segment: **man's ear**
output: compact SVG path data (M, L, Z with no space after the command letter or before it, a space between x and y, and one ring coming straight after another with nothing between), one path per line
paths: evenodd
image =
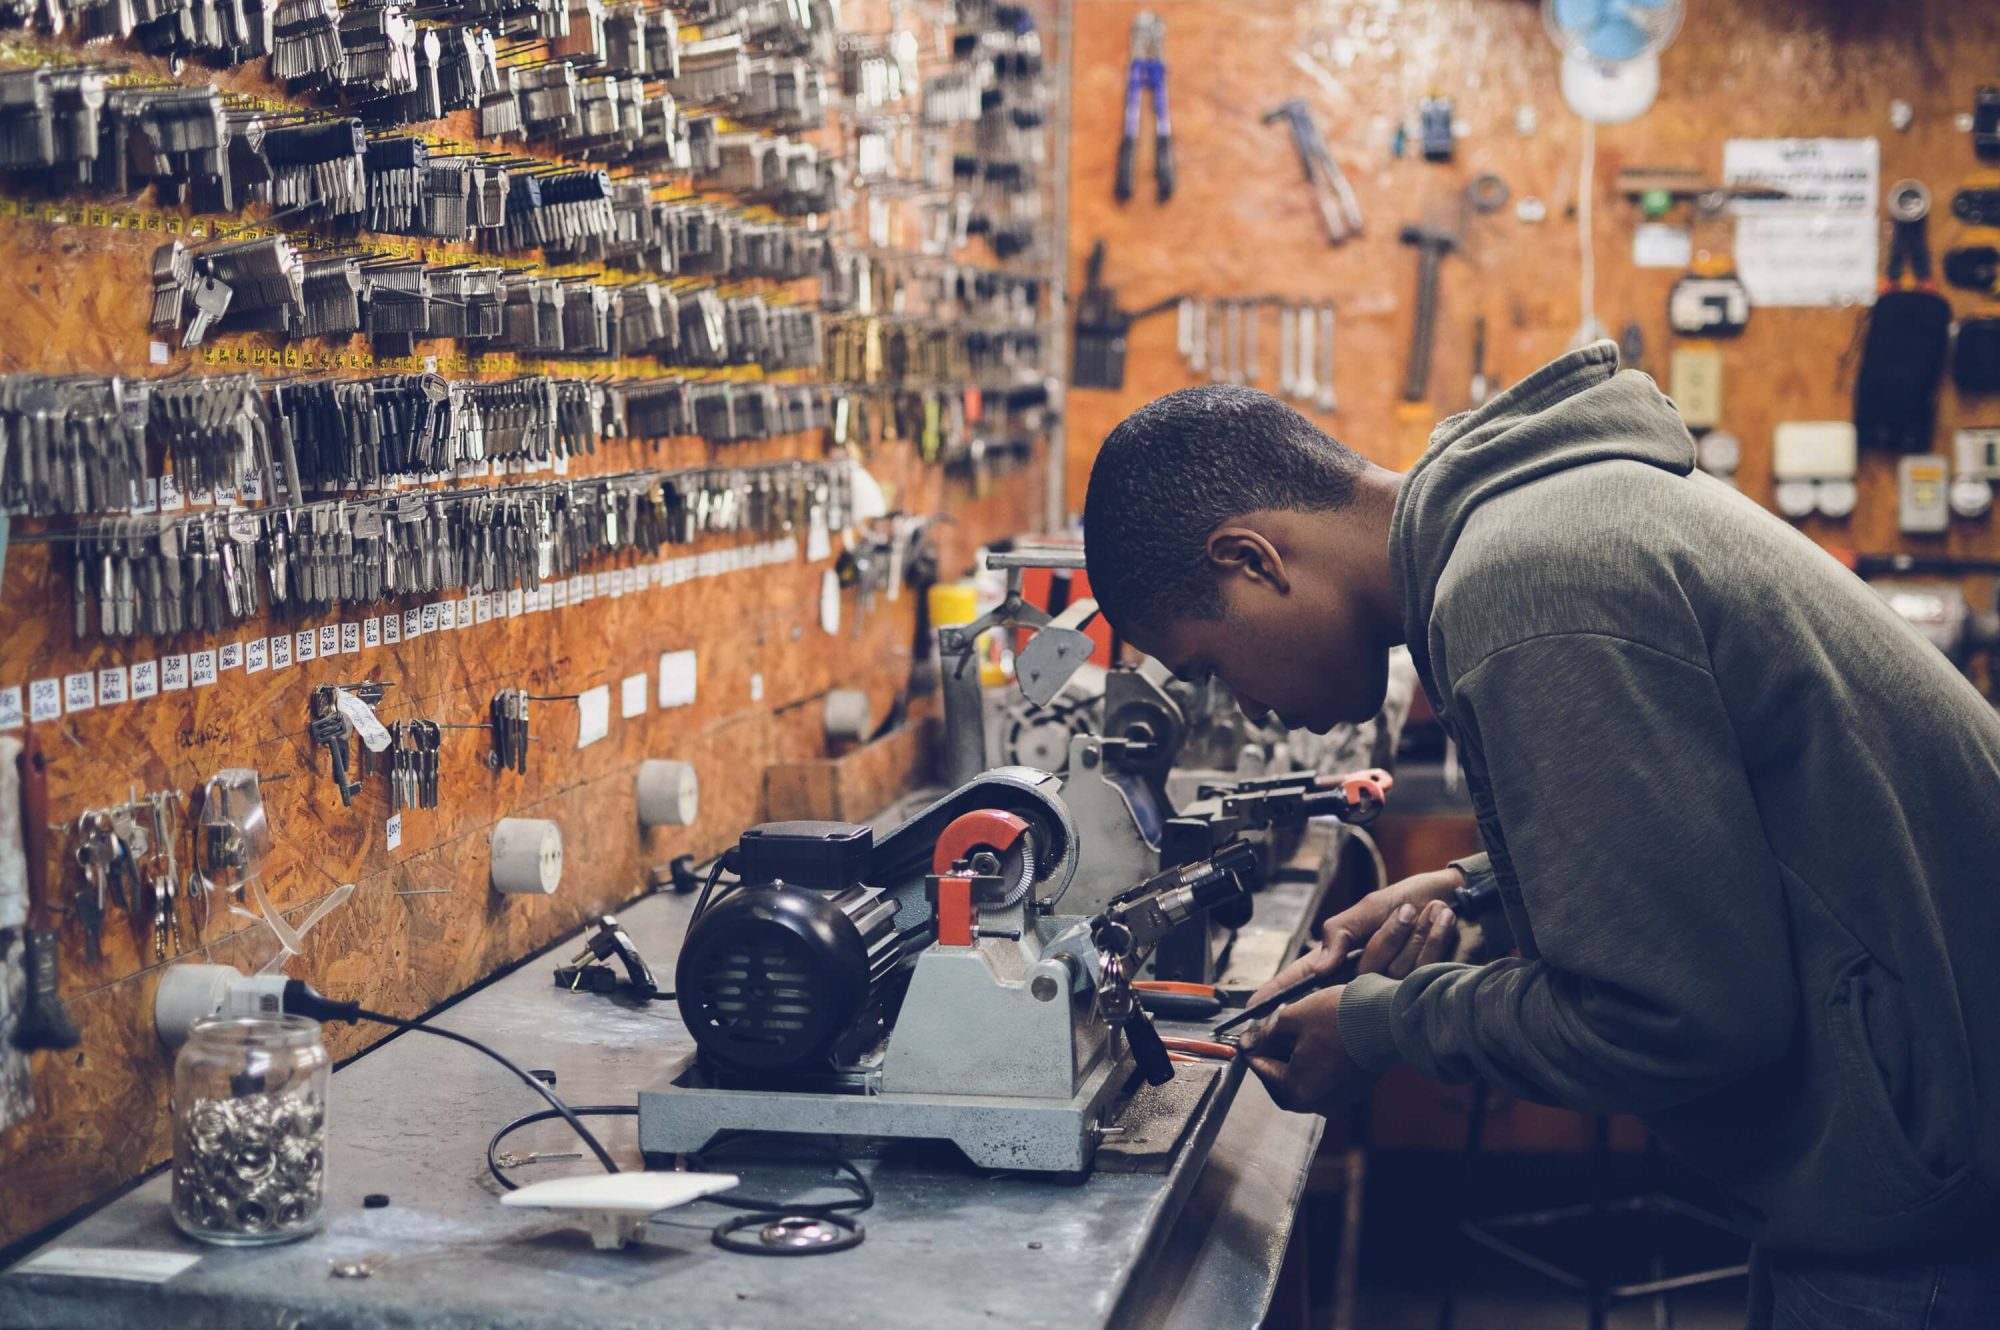
M1282 558L1268 539L1260 533L1248 527L1226 525L1215 530L1208 539L1206 553L1221 575L1238 575L1283 594L1290 591L1290 579Z

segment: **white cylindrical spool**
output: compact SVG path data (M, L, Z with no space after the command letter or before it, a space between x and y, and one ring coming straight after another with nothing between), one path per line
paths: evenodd
M824 700L823 723L827 740L835 742L864 742L873 731L872 704L868 694L861 690L835 689L827 693Z
M698 813L699 782L695 769L690 762L667 759L648 759L641 762L636 779L636 795L638 818L642 827L692 825Z
M494 889L507 894L552 894L560 882L563 856L560 827L553 821L522 818L505 818L495 824L490 841L490 879Z

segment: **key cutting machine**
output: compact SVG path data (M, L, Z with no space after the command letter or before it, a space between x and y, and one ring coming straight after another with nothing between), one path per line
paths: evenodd
M1242 842L1127 889L1091 914L1063 912L1078 858L1076 831L1053 776L1024 768L1001 768L978 776L875 844L866 827L834 823L780 823L751 828L725 860L739 881L697 908L678 959L678 1004L696 1048L639 1098L640 1141L649 1156L698 1151L719 1133L736 1130L950 1140L981 1167L1070 1172L1089 1167L1102 1128L1135 1070L1157 1084L1172 1076L1172 1064L1129 985L1148 952L1171 928L1240 893L1255 856Z

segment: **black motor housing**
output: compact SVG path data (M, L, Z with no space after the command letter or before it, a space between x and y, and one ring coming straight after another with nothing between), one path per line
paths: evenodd
M690 929L677 962L676 993L682 1016L705 1061L717 1069L763 1079L824 1073L880 1041L889 1009L907 983L909 949L895 927L896 900L853 881L842 883L822 878L810 887L783 881L748 881L705 911ZM829 845L852 843L853 828L835 824L774 824L745 834L744 845L759 844L758 861L769 863L773 837L805 832Z

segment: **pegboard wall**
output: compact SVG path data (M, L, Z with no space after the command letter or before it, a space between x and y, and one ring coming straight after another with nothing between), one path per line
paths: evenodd
M294 927L343 883L356 890L312 932L289 971L329 993L403 1016L421 1013L644 889L649 867L721 849L764 814L767 770L829 755L818 702L833 687L866 690L880 719L906 684L922 592L897 584L922 517L946 577L966 569L978 544L1037 525L1043 508L1048 277L1061 239L1048 230L1041 118L1015 113L1044 95L1032 12L980 5L612 5L613 16L673 30L685 65L622 82L672 133L701 118L723 147L716 170L663 158L631 161L547 131L495 141L477 108L370 131L531 174L598 166L668 211L688 206L816 251L803 276L596 260L536 247L388 234L257 203L222 213L150 188L80 189L33 170L0 177L0 371L17 375L123 375L158 382L247 373L261 385L417 374L439 400L462 384L546 376L601 404L689 385L732 413L768 387L792 414L728 441L703 428L646 428L606 412L550 453L325 491L303 486L308 501L555 487L631 487L671 521L600 542L548 580L274 606L265 588L256 608L180 633L103 634L95 599L78 632L76 536L117 505L15 511L0 578L0 732L31 723L50 762L50 891L59 909L87 889L73 855L77 815L162 790L188 815L201 782L225 767L259 771L273 844L260 881ZM199 256L230 242L279 236L312 262L348 254L375 265L494 266L511 278L561 279L571 294L654 282L687 303L704 293L817 316L813 340L782 359L722 354L702 363L642 348L568 355L427 334L303 337L222 322L194 346L155 320L155 255L176 239ZM160 971L146 907L111 908L94 948L72 909L57 916L63 995L83 1042L31 1058L32 1104L0 1132L0 1247L56 1221L167 1157L169 1060L155 1040L151 1002ZM102 66L112 89L220 86L235 130L256 112L274 125L353 110L356 91L276 83L264 58L221 68L212 51L184 61L149 53L117 0L50 32L49 6L23 6L0 70ZM381 719L440 723L438 806L391 813L386 778L372 773L347 805L307 724L316 687L379 682ZM418 35L498 30L497 64L518 91L570 59L583 87L617 60L592 44L604 5L553 3L424 6ZM891 516L826 531L815 499L790 507L742 490L767 512L739 529L715 521L727 496L694 470L852 462L878 481ZM267 577L270 532L301 489L216 491L159 500L174 462L149 434L137 534L211 513L265 523L239 547ZM488 834L506 816L553 819L566 837L562 886L549 897L500 896L488 887ZM743 95L708 84L734 32L754 72L809 61L824 74L825 115L750 115ZM274 950L270 930L214 897L204 914L182 899L169 958L259 966ZM641 832L633 780L644 758L689 761L701 781L693 825ZM493 768L488 708L502 688L538 694L525 772ZM774 185L743 165L778 143L816 169ZM580 694L608 688L608 734L583 745ZM335 1056L354 1055L381 1033L365 1026L327 1029ZM693 653L693 680L666 684L667 653ZM382 7L324 6L343 26Z
M1585 129L1558 91L1560 57L1534 0L1250 0L1221 6L1182 0L1080 0L1075 6L1070 248L1071 290L1080 292L1093 243L1107 242L1104 278L1130 311L1183 292L1205 299L1258 295L1335 304L1337 413L1299 404L1323 428L1382 465L1407 467L1437 420L1467 407L1476 319L1486 320L1486 369L1499 389L1565 351L1581 324L1579 190L1585 178ZM1835 0L1689 0L1680 36L1663 54L1659 102L1636 122L1597 129L1588 172L1596 315L1615 337L1630 322L1644 334L1639 366L1669 384L1668 290L1685 269L1637 267L1633 253L1640 208L1617 189L1624 168L1685 167L1719 180L1727 138L1875 138L1882 186L1910 176L1931 188L1930 250L1995 242L1951 217L1952 194L1983 173L1966 128L1978 85L2000 82L2000 7L1941 0L1863 6ZM1722 358L1721 426L1742 440L1738 484L1755 500L1772 503L1772 431L1784 420L1849 420L1861 309L1757 307L1741 337L1716 343ZM1075 390L1070 399L1066 495L1080 509L1096 444L1133 407L1200 380L1177 352L1177 321L1171 311L1132 329L1123 391ZM1143 123L1133 199L1120 205L1112 194L1133 23L1143 9L1162 17L1178 181L1170 202L1155 200L1150 121ZM1863 454L1858 508L1848 520L1806 519L1804 529L1822 544L1868 552L2000 556L1999 519L1953 520L1945 535L1907 537L1898 531L1896 458ZM1505 182L1512 199L1497 212L1464 218L1461 249L1443 262L1429 400L1413 411L1401 403L1418 254L1398 239L1404 224L1458 225L1467 183L1489 171ZM1291 97L1303 98L1350 179L1365 219L1364 235L1331 247L1285 127L1262 119ZM2000 425L2000 397L1962 397L1945 380L1933 449L1949 456L1955 429ZM1450 162L1426 162L1414 136L1420 102L1448 96L1460 130ZM1279 341L1275 315L1265 312L1260 335L1261 387L1276 390ZM1958 315L2000 313L1991 296L1944 287ZM1731 227L1698 230L1697 244L1727 248ZM1542 221L1521 220L1514 206L1526 198L1546 205ZM1991 578L1966 583L1975 603L1992 606ZM1404 156L1392 155L1396 127L1412 126ZM1893 102L1909 104L1907 129L1892 126ZM1665 220L1686 226L1692 209L1683 203Z

